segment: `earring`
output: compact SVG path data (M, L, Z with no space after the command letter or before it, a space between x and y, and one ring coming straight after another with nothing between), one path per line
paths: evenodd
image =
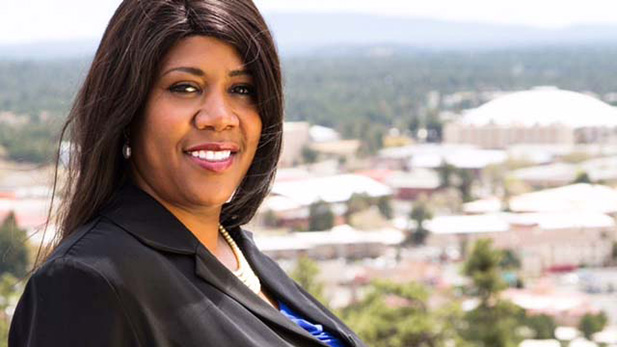
M123 145L122 150L122 154L125 159L129 159L131 156L131 148L128 142L128 141Z
M126 129L123 133L125 140L125 142L122 148L122 154L124 158L128 160L131 156L131 148L129 142L129 137Z

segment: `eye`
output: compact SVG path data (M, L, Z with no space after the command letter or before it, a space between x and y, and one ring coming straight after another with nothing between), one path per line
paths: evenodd
M170 87L169 90L174 93L185 94L189 94L201 92L199 88L191 84L185 83L179 83L181 84L177 84Z
M253 86L249 85L236 85L238 86L233 86L230 91L233 93L248 96L254 96L255 94L255 89Z

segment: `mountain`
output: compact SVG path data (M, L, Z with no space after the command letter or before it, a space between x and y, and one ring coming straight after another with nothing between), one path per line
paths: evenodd
M455 22L418 18L377 16L365 14L274 13L267 16L267 20L273 29L282 52L301 53L311 52L320 47L363 46L381 45L406 46L418 49L441 50L480 50L500 48L513 48L548 45L592 45L617 43L617 26L573 26L561 29L544 29L524 26Z
M366 14L338 13L323 14L317 13L270 13L265 16L275 35L282 55L314 54L349 54L359 47L369 47L373 50L375 46L399 49L428 50L482 50L502 48L534 47L548 45L561 46L584 45L613 45L617 43L617 25L593 26L574 26L561 29L544 29L522 26L457 22L407 17L391 17ZM41 58L58 58L93 55L98 39L88 41L70 42L50 42L21 45L0 45L0 59ZM377 49L376 54L385 53Z
M0 60L5 59L13 60L28 59L36 60L74 58L89 57L93 55L96 50L98 43L96 38L91 40L61 41L36 42L24 44L0 44Z

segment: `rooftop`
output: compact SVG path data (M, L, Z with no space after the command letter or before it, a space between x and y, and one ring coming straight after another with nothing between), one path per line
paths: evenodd
M553 87L539 87L531 90L516 92L497 98L475 109L470 110L465 113L462 122L465 124L481 126L491 124L510 126L538 126L561 125L574 128L593 127L617 127L617 109L591 96L575 92L563 90Z

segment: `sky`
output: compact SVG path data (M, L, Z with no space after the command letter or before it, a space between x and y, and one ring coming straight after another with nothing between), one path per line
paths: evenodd
M617 0L427 0L420 1L412 0L254 0L264 14L279 12L357 12L396 16L404 16L428 18L467 22L517 24L539 27L557 28L577 24L608 24L617 25ZM121 0L0 0L0 44L100 38L109 19Z

